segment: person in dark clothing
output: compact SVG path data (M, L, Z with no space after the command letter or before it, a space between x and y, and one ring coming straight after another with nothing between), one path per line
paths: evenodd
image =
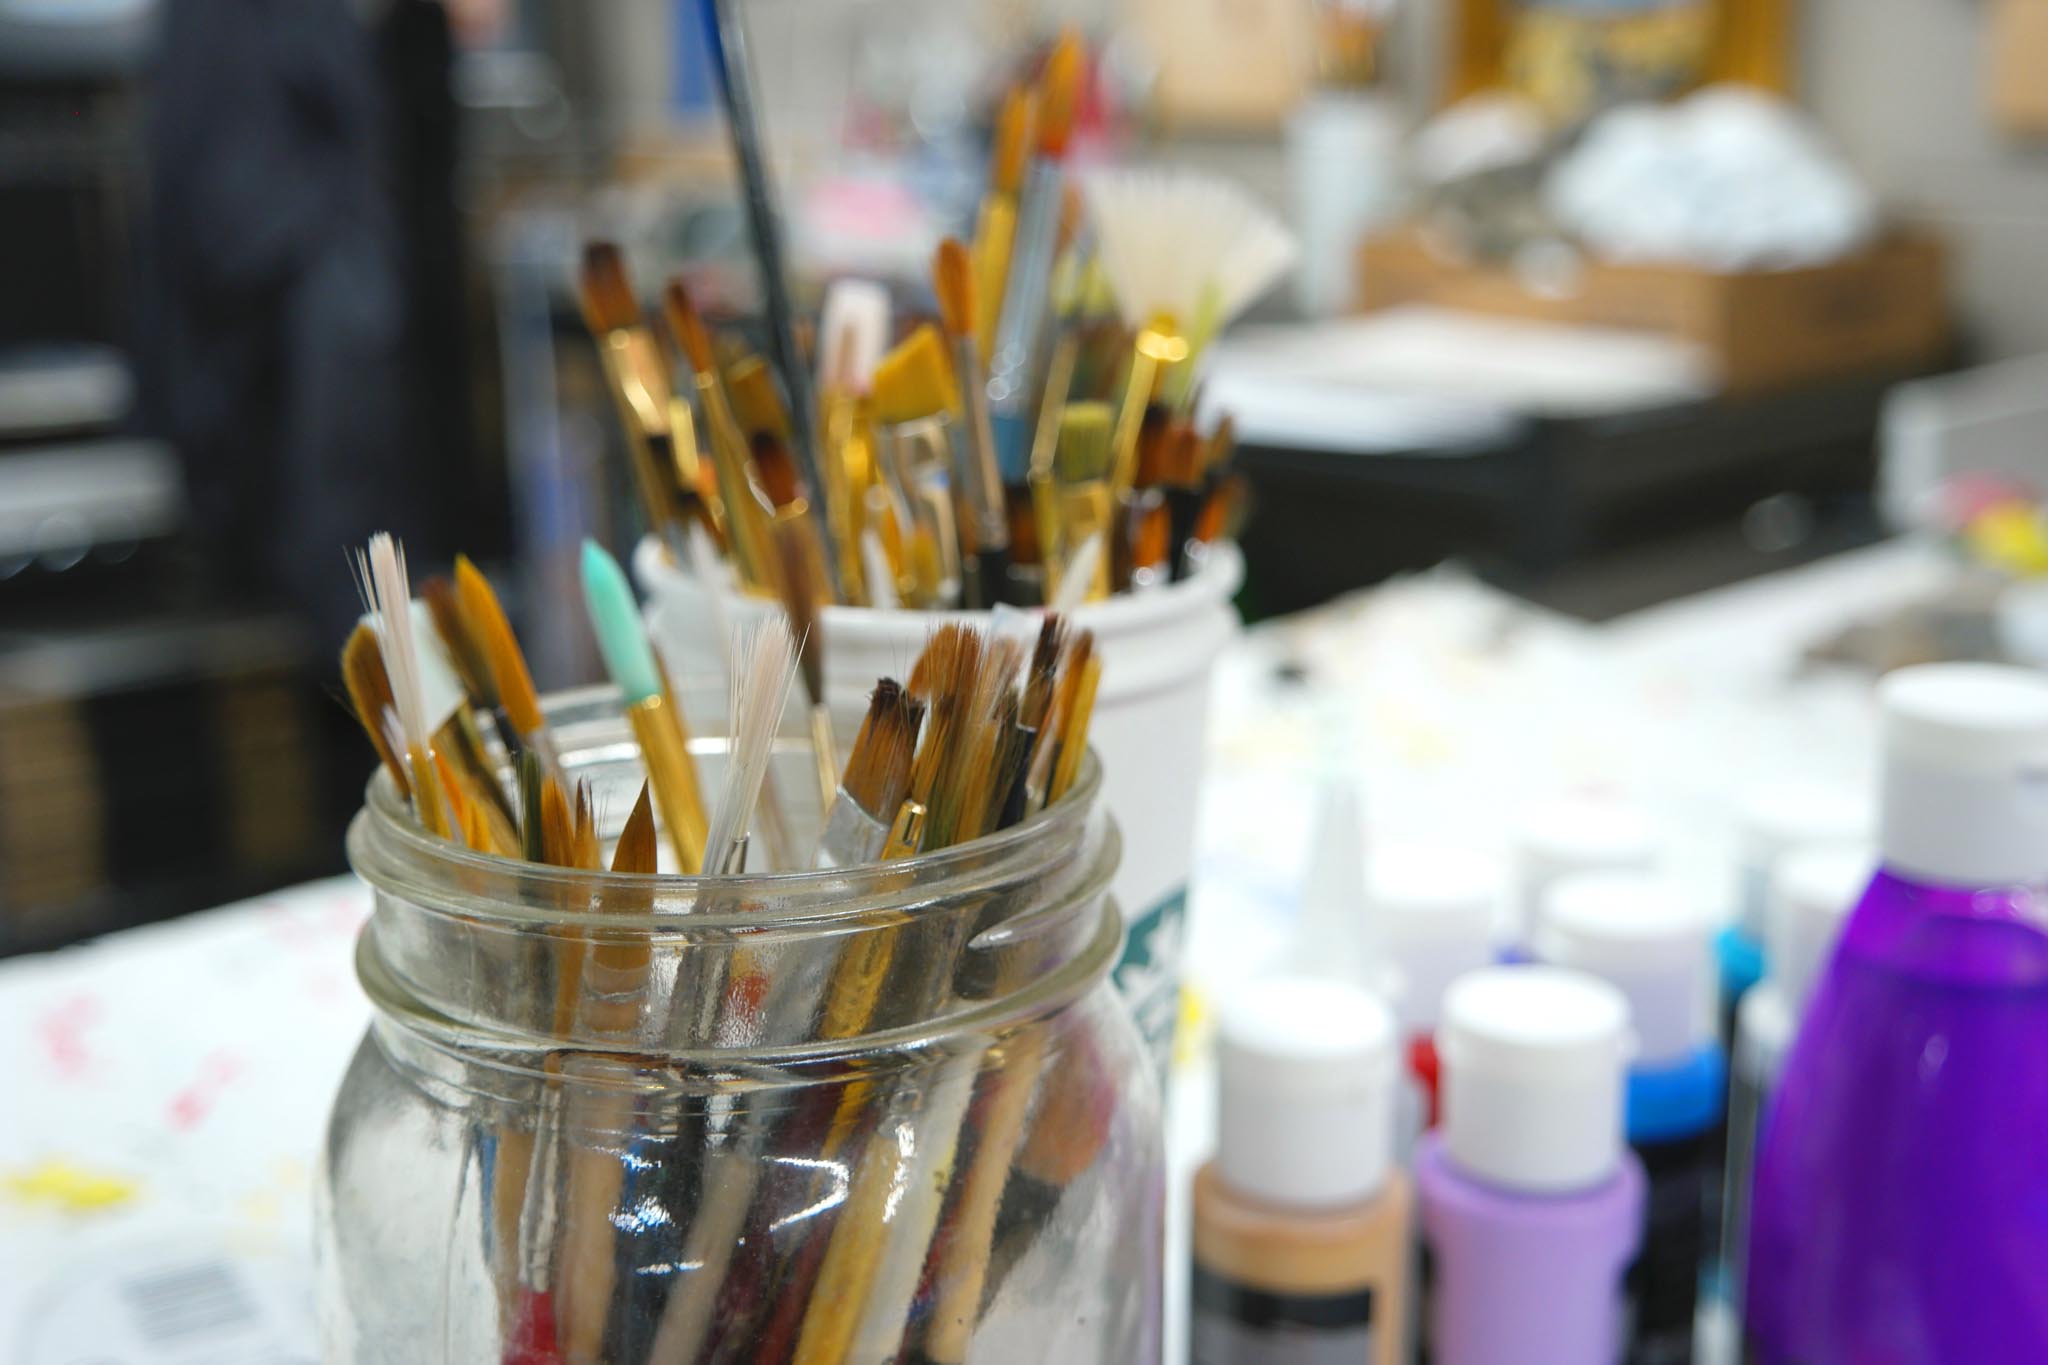
M359 610L337 557L379 528L400 533L418 559L444 558L449 484L466 462L466 382L460 352L459 255L450 191L455 160L445 15L426 0L400 0L383 22L411 30L384 49L386 61L425 51L401 84L381 78L377 43L345 0L169 0L164 9L146 137L147 200L138 358L146 423L181 452L203 551L234 595L280 602L301 617L318 640L341 640ZM436 138L411 139L434 121L391 100L391 84L443 109ZM402 203L398 190L435 193L444 211ZM408 136L402 160L393 135Z

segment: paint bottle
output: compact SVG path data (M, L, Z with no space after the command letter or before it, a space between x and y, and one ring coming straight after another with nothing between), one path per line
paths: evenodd
M1875 830L1876 812L1868 794L1853 785L1802 779L1784 779L1758 783L1743 793L1736 808L1737 874L1735 913L1714 940L1719 976L1719 1020L1724 1045L1733 1046L1736 1010L1742 997L1765 974L1771 880L1777 860L1790 850L1822 844L1845 844L1869 839Z
M1519 825L1514 838L1517 887L1500 953L1502 961L1528 961L1544 897L1555 882L1566 877L1600 871L1649 870L1658 856L1657 831L1648 813L1634 803L1603 796L1577 796L1554 801L1531 810Z
M1802 1019L1756 1150L1744 1305L1748 1345L1762 1365L1883 1360L1889 1365L2010 1365L2048 1360L2048 1174L2039 1137L2048 1129L2048 790L2048 678L2026 670L1986 665L1932 665L1894 671L1878 687L1883 739L1879 869L1848 919Z
M1538 966L1490 967L1463 977L1446 993L1439 1036L1443 1059L1443 1123L1418 1144L1415 1169L1423 1229L1436 1266L1430 1332L1434 1365L1609 1365L1621 1351L1622 1275L1640 1246L1645 1180L1622 1135L1629 1004L1618 990L1585 974Z
M1194 1178L1191 1351L1192 1365L1263 1365L1280 1360L1315 1365L1395 1365L1406 1339L1411 1192L1393 1157L1397 1057L1394 1022L1383 1001L1349 983L1288 975L1258 982L1229 996L1218 1013L1218 1152Z
M1396 844L1378 848L1367 861L1366 894L1383 972L1380 988L1393 1006L1408 1079L1415 1098L1416 1123L1404 1132L1409 1137L1435 1126L1439 1117L1439 1058L1436 1035L1444 993L1454 980L1493 961L1493 939L1503 900L1502 876L1495 861L1470 848Z
M1870 844L1834 843L1795 849L1780 856L1770 879L1765 976L1742 997L1731 1058L1721 1246L1726 1274L1722 1278L1738 1318L1746 1257L1751 1172L1758 1129L1815 982L1838 937L1843 922L1870 880L1877 856Z
M1717 1232L1726 1076L1724 1055L1711 1025L1713 982L1707 920L1696 904L1665 879L1641 873L1597 873L1558 881L1546 895L1535 949L1541 961L1590 973L1617 987L1628 999L1635 1040L1627 1084L1627 1134L1649 1181L1643 1253L1629 1273L1631 1324L1626 1359L1633 1365L1684 1365L1692 1360L1702 1270L1712 1261L1709 1236Z

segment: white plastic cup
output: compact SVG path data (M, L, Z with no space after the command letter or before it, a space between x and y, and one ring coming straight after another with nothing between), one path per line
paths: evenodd
M1072 624L1092 631L1103 668L1091 719L1090 742L1103 764L1105 795L1122 837L1122 856L1113 889L1126 920L1127 941L1115 978L1164 1070L1177 1017L1186 894L1191 873L1211 674L1217 658L1241 627L1231 600L1243 578L1242 558L1234 544L1217 543L1196 571L1180 582L1085 605L1071 614ZM821 610L828 701L835 715L859 715L879 677L905 678L932 631L948 620L988 620L988 613L914 611L835 606ZM657 543L645 538L634 554L634 571L645 596L647 629L673 675L721 669L710 598L694 577L677 567ZM728 594L724 606L731 626L778 609L767 599Z

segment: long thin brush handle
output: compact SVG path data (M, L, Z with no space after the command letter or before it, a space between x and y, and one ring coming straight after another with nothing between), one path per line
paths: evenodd
M1032 165L1020 204L1019 223L994 346L990 359L987 393L995 427L1004 481L1012 483L1022 481L1030 449L1031 396L1030 381L1037 364L1049 306L1050 279L1056 250L1061 200L1061 179L1058 164L1042 160Z
M770 349L785 384L792 411L797 456L813 493L823 494L816 410L808 368L802 362L795 339L793 306L788 295L779 224L771 193L755 107L744 30L737 12L737 0L701 0L734 151L740 167L748 217L763 286ZM831 528L821 523L818 530L825 543L827 570L836 582L837 555Z

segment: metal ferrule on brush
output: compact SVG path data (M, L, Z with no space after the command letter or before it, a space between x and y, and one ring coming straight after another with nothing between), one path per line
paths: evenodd
M718 483L724 505L728 548L742 584L758 592L773 592L774 582L766 513L752 492L746 469L748 446L715 370L697 373L696 382L704 414Z
M930 538L937 562L930 566L915 566L921 592L933 599L917 605L949 607L957 602L961 573L959 549L951 486L956 426L945 413L937 413L877 429L877 439L885 469L918 529Z
M997 458L985 387L971 383L962 386L962 402L966 427L963 458L959 462L962 471L966 505L973 510L976 547L983 551L1007 548L1008 532L1002 473ZM972 337L962 337L955 344L955 363L960 372L970 374L978 370L978 356Z
M598 349L625 428L634 478L653 530L667 540L677 532L686 517L675 474L670 405L671 393L658 348L644 327L617 328L605 334Z
M873 863L879 859L889 839L891 825L867 812L841 787L837 792L823 830L814 864L819 869L855 866Z

